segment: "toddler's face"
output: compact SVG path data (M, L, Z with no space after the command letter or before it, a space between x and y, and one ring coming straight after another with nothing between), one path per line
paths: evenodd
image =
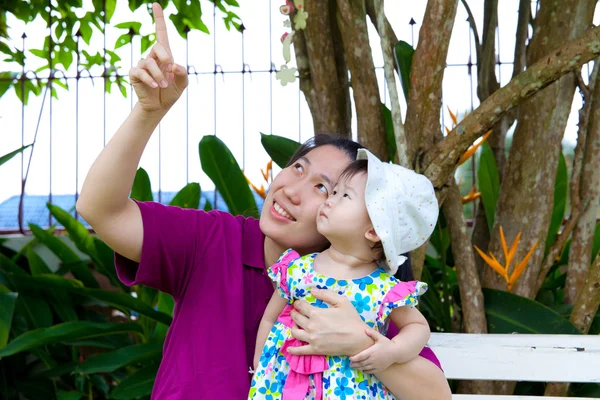
M342 178L333 189L327 200L320 206L317 217L317 230L331 242L338 240L351 241L361 243L365 240L365 233L373 228L367 210L365 200L365 191L367 179L367 173L358 173L350 178Z

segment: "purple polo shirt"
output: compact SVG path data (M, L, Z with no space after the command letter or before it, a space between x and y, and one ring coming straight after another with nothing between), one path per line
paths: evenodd
M163 357L153 389L152 399L169 400L206 399L237 400L246 399L251 380L248 370L252 363L257 331L261 317L273 292L272 284L265 273L264 256L264 237L259 227L259 221L253 218L236 217L221 211L206 212L162 205L154 202L137 203L142 215L144 231L141 259L139 264L117 254L114 260L120 281L127 285L142 284L173 295L175 301L174 316L164 344ZM425 348L421 355L439 366L438 360L430 349Z

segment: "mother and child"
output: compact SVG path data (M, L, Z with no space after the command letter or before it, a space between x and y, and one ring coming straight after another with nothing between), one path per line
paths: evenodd
M172 400L205 399L240 400L248 398L281 399L365 399L442 400L452 396L436 356L425 345L429 336L428 324L414 306L427 285L410 279L410 264L405 254L425 242L437 220L438 207L431 184L426 178L402 167L383 163L356 142L328 135L317 135L302 145L271 184L259 220L216 211L206 212L131 200L129 194L143 152L154 130L188 85L187 70L173 62L162 7L153 4L157 40L149 55L129 72L138 100L132 111L91 167L77 203L77 211L115 252L115 266L120 280L127 285L146 285L172 295L175 301L173 321L166 338L162 358L151 399Z

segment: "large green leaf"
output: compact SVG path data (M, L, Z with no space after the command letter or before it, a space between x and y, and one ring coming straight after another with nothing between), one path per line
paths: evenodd
M153 197L151 187L150 179L147 173L143 168L139 168L136 173L130 197L133 199L144 202L153 201Z
M592 252L591 262L593 262L597 256L600 251L600 223L599 221L596 225L595 229L593 245Z
M300 143L284 137L273 135L268 135L261 133L261 142L264 148L267 153L275 163L277 165L281 168L285 168L295 151L300 147Z
M80 400L84 395L83 393L76 391L68 391L58 390L57 393L57 400Z
M554 190L554 200L553 211L546 241L545 253L547 253L552 245L556 240L564 219L566 207L568 188L568 173L565 158L561 151L556 176Z
M410 78L412 62L412 59L415 51L411 45L404 41L399 41L394 47L394 53L398 67L400 72L400 79L406 101L408 102L409 93L410 85Z
M33 144L30 144L8 153L0 157L0 166L5 163L11 159L16 155L22 152L26 149L32 145Z
M114 351L91 356L86 359L76 370L76 372L88 374L103 372L104 373L112 372L118 369L131 364L138 363L159 362L162 357L162 344L140 344L131 346Z
M572 304L560 304L553 307L552 308L566 319L570 318L572 312L573 306ZM588 334L595 335L600 334L600 308L596 313L589 330Z
M485 288L483 289L485 308L489 333L510 333L547 334L582 334L577 328L561 315L550 308L540 303L508 292Z
M48 299L50 300L50 304L62 321L71 321L78 320L78 316L68 293L62 290L55 290L57 291L47 292ZM30 247L26 252L31 272L33 276L45 276L56 277L38 254Z
M16 311L16 315L23 316L27 322L27 323L30 328L44 328L52 325L52 313L47 301L38 294L34 295L20 293L17 302Z
M204 136L199 144L199 152L202 169L210 178L225 201L230 212L234 215L242 215L258 217L258 211L256 203L248 184L237 162L228 148L220 139L215 136Z
M133 333L142 333L141 327L135 323L98 323L83 321L76 321L72 322L67 322L49 327L32 330L20 335L10 342L7 346L0 350L0 358L9 356L20 352L27 351L46 345L93 338L102 337L109 335Z
M29 226L34 236L43 244L47 247L65 264L71 264L74 266L71 270L72 274L86 286L93 288L98 288L99 284L98 283L87 266L81 262L81 260L77 254L66 244L54 235L38 226L30 223Z
M192 182L188 184L178 192L172 200L171 199L170 205L185 208L198 209L200 203L201 191L199 183Z
M382 102L382 107L383 111L385 126L386 140L390 161L395 159L397 149L392 116L391 110L384 104Z
M496 205L498 200L500 188L499 176L496 161L493 153L488 143L486 142L481 146L478 166L477 177L478 186L480 191L484 209L490 233L491 235L495 217Z
M157 363L143 368L137 371L126 378L116 387L112 391L109 398L120 400L128 400L151 394L152 389L158 368Z
M98 271L107 276L113 285L119 287L126 288L118 279L114 265L114 254L112 250L96 237L91 235L85 226L66 211L57 206L51 204L47 204L49 211L58 222L64 226L71 240L79 250L90 257L94 263Z
M0 285L0 310L2 310L0 313L0 348L4 347L7 344L12 323L13 314L17 301L18 293L12 292L9 289L2 285Z

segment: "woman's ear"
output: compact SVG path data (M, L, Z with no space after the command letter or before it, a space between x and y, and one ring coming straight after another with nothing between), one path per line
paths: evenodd
M374 243L376 243L380 242L381 239L379 237L376 233L373 227L365 233L365 238L370 241Z

